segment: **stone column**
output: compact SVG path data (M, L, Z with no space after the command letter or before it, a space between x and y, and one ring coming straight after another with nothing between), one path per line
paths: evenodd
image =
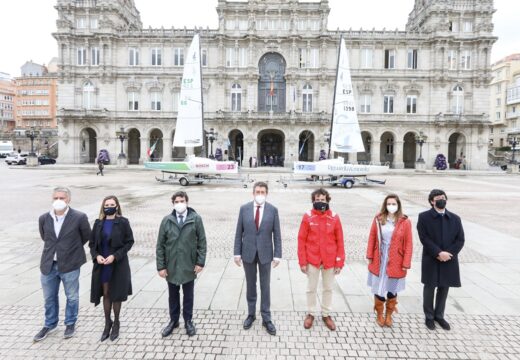
M379 140L373 140L371 144L371 151L370 153L371 157L371 161L373 165L381 165L380 155L381 149L381 141Z
M169 137L163 137L163 154L162 161L172 161L172 148L173 144L172 142L173 140Z
M355 153L350 153L348 154L349 158L349 162L352 164L357 164L357 152Z
M402 141L397 141L395 142L394 143L394 156L393 167L396 169L403 169L404 167L403 156L403 152L404 142Z
M147 153L148 147L149 149L149 139L146 137L141 137L140 140L140 153L139 164L143 164L144 162L149 161Z

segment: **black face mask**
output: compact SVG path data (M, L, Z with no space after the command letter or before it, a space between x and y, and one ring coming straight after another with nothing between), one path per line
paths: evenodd
M446 207L446 202L448 202L444 199L438 199L440 200L435 200L435 207L442 210L443 209Z
M328 210L329 208L329 204L325 202L314 202L313 204L313 208L316 210L324 212Z
M112 215L116 214L117 210L117 207L105 207L103 210L104 214L109 216Z

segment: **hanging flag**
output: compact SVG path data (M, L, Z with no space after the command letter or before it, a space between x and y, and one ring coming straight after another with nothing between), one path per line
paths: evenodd
M269 94L271 97L274 96L274 82L272 78L271 77L270 90Z
M148 155L149 159L155 150L157 144L159 140L158 138L153 145L152 144L151 148L148 148L147 153L147 157Z

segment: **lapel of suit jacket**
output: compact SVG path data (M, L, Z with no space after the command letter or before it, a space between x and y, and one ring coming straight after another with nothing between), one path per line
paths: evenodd
M72 220L73 215L73 211L70 207L69 210L66 215L58 236L56 237L59 239L64 235L66 234L67 228L67 227Z
M266 201L266 203L264 203L264 208L261 222L260 222L258 231L260 231L260 230L265 223L266 222L266 218L268 214L269 209L269 205Z
M48 212L48 216L46 221L49 223L47 224L50 229L50 231L53 235L56 240L58 238L55 232L54 225L54 221L56 221L54 217L54 216L49 213Z

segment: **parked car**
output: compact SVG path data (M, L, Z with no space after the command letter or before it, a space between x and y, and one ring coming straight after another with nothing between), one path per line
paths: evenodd
M102 161L101 162L105 165L111 164L110 163L110 157L108 151L105 149L101 149L99 152L96 162Z
M50 157L46 155L40 155L42 156L38 156L38 163L41 165L52 164L56 164L56 160L55 159Z
M6 158L5 161L8 165L24 165L26 164L26 160L27 154L10 153Z

